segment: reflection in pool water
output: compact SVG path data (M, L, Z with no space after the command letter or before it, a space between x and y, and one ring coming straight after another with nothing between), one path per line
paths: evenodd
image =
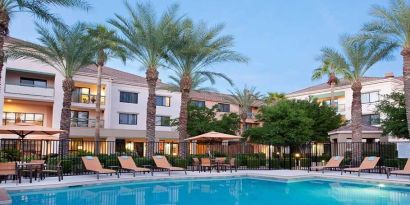
M18 205L87 205L157 205L161 204L196 205L222 204L227 205L272 204L284 204L288 205L297 204L358 204L362 205L371 204L376 204L380 205L385 204L409 204L410 198L410 189L406 188L397 188L381 187L376 184L358 184L316 180L287 183L256 179L246 178L227 178L225 179L211 180L169 181L130 183L122 183L100 186L89 186L51 190L35 192L17 192L11 193L13 204Z

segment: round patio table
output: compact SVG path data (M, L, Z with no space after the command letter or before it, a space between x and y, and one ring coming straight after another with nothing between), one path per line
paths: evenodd
M41 171L44 168L45 164L41 163L27 163L23 162L25 163L17 163L19 183L21 183L21 171L25 170L29 170L30 183L32 183L32 180L33 170L36 166L40 166Z

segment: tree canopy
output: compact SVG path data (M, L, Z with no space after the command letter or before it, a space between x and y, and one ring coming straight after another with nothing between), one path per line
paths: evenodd
M405 138L410 139L409 132L407 126L406 112L405 103L405 97L404 93L399 92L395 92L385 96L387 97L377 105L378 112L384 114L386 117L380 121L383 129L383 135L393 135L401 138Z
M216 116L216 112L217 106L210 108L204 107L200 107L193 105L188 105L188 119L187 130L189 136L194 136L202 134L208 132L213 131L220 132L228 134L235 134L239 130L240 120L238 115L234 113L230 113L222 115L219 119ZM174 122L174 124L178 124L178 122Z
M296 145L314 141L321 142L328 140L328 132L339 127L342 123L342 119L340 115L336 113L335 108L325 104L320 104L315 101L299 100L282 100L273 105L262 106L257 118L264 122L262 127L252 128L244 132L244 137L249 137L252 142L267 143L279 144Z

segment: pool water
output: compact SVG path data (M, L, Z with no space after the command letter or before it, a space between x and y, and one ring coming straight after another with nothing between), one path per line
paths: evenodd
M122 183L106 185L73 187L61 189L45 190L33 192L10 192L14 205L119 205L206 205L215 204L232 205L281 204L290 205L297 204L310 205L326 204L373 205L410 205L410 189L405 187L378 186L377 184L361 184L331 181L311 180L288 183L251 178L226 178L222 179L215 179L160 181L152 182Z

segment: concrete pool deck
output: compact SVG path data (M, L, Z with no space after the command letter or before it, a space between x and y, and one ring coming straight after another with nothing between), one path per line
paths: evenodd
M388 180L385 174L380 174L362 173L360 177L356 173L340 175L340 171L327 171L323 174L320 172L309 172L302 170L239 170L236 172L230 173L229 171L217 173L215 170L211 173L207 172L197 172L187 171L187 175L182 172L172 172L170 177L167 172L154 172L154 177L149 174L137 174L135 178L131 173L121 173L119 180L116 175L111 176L107 175L100 175L100 179L98 181L95 175L64 176L66 177L60 183L56 177L48 177L44 180L40 181L34 181L30 184L28 179L22 179L22 184L16 184L16 181L8 180L7 183L1 183L0 188L9 191L24 191L64 187L73 186L92 185L110 183L161 180L186 179L214 178L225 177L260 177L284 181L293 180L299 180L316 178L317 179L331 179L351 181L373 183L393 184L400 185L410 186L410 176L398 176L392 175Z

